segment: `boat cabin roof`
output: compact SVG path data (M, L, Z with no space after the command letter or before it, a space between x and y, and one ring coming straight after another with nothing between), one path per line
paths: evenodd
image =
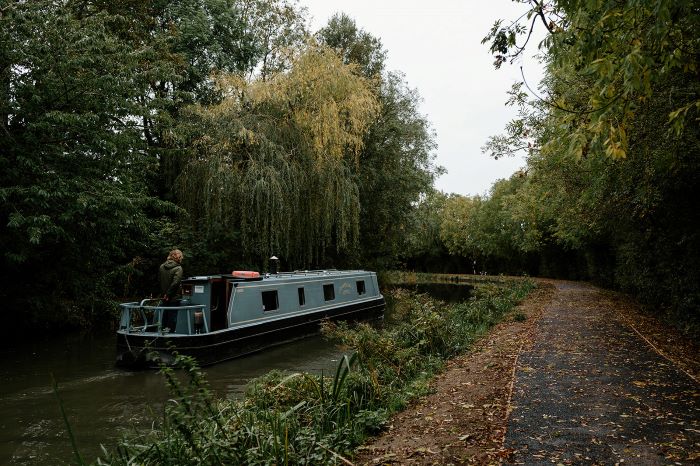
M330 269L328 270L299 270L291 272L268 273L262 274L257 277L244 278L235 276L232 274L222 274L195 276L189 277L183 280L183 282L206 282L229 281L238 282L263 281L274 281L294 279L307 279L312 277L323 278L338 278L359 275L368 275L372 273L364 270L340 270Z

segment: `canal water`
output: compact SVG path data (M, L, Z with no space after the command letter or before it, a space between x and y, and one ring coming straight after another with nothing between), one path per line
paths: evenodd
M1 465L20 465L71 464L74 457L58 402L52 387L52 378L56 380L61 398L83 459L92 463L101 453L100 443L110 447L128 430L147 429L162 413L162 406L169 396L162 377L155 371L130 372L114 368L116 336L111 334L72 336L43 340L0 349L0 461ZM319 335L293 342L242 358L204 368L210 386L217 395L224 397L241 397L248 381L274 369L332 374L343 353ZM468 298L470 287L463 285L430 284L406 286L421 292L427 292L444 301L457 301Z

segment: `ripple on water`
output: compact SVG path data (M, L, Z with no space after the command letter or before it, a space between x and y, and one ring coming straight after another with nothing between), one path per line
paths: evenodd
M87 384L102 382L108 380L128 376L132 373L114 370L101 374L88 376L81 378L64 382L58 382L59 391L69 390L80 387ZM0 397L0 402L10 402L25 401L54 394L53 386L47 385L45 386L29 387L17 392L8 394Z

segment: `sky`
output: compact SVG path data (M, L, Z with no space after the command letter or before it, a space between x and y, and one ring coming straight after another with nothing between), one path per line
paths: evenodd
M488 137L502 133L507 123L515 114L515 110L505 106L508 91L514 82L521 80L520 65L530 86L535 88L541 77L541 66L533 59L527 58L513 65L504 65L497 71L493 66L493 58L482 40L497 19L514 20L524 12L523 7L508 0L419 0L299 0L300 4L308 7L313 32L324 26L334 13L343 12L355 19L357 26L379 38L387 52L387 70L403 72L410 87L416 88L423 99L420 110L431 123L436 133L436 162L448 171L436 180L435 187L443 192L467 195L485 195L496 180L506 178L525 165L523 157L493 159L480 152ZM530 54L536 52L537 42L533 40Z

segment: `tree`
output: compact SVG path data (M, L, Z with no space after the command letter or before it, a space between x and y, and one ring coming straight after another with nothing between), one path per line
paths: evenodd
M317 40L322 43L334 49L346 64L354 64L359 67L358 71L367 78L381 78L385 70L386 51L379 39L359 28L354 20L346 14L340 13L330 18L327 25L316 33Z
M508 125L506 135L492 138L483 149L501 157L524 147L528 155L525 181L504 209L521 220L531 211L536 235L522 243L515 235L513 241L521 255L534 250L541 256L540 270L576 276L566 262L576 265L578 275L633 293L652 309L671 315L693 332L700 328L696 311L700 294L696 265L700 259L700 239L697 234L700 218L688 201L698 189L700 150L697 125L698 91L697 49L698 45L698 12L691 2L648 1L598 2L528 2L532 21L543 21L551 33L543 44L547 74L539 89L545 97L530 102L521 84L514 86L510 102L519 106L519 117ZM498 22L487 37L500 65L525 49L515 42L519 34L528 34L532 27L516 22L505 28Z
M288 72L249 83L235 76L221 77L219 83L224 99L217 105L192 107L187 114L194 124L185 123L181 130L194 149L189 162L179 179L180 202L189 210L195 223L209 229L222 225L241 230L243 256L260 259L275 253L285 256L291 264L302 266L320 262L329 250L344 251L354 247L358 235L359 207L358 188L353 174L357 169L364 135L379 109L376 99L364 78L358 76L331 51L320 47L309 47L296 58Z
M473 262L484 255L477 237L481 232L478 222L479 209L483 206L483 200L478 196L473 197L457 195L447 198L441 216L439 235L451 255L457 255L465 257Z
M563 122L576 130L572 133L572 153L580 155L589 149L601 148L611 158L626 157L629 142L628 131L640 108L668 78L678 73L694 75L695 79L684 88L668 94L674 103L668 117L676 134L681 134L687 122L695 120L700 109L698 65L700 14L692 0L662 0L653 2L648 0L604 1L561 1L517 0L528 7L525 15L506 26L498 20L483 41L490 42L490 50L496 55L496 67L524 52L536 24L543 24L549 34L540 46L556 69L570 69L577 79L589 83L584 101L567 99L564 95L549 93L545 99L549 105L567 114ZM517 44L518 38L525 36L525 43ZM558 78L558 72L552 72L552 78Z
M136 30L134 39L141 43L160 42L162 56L171 66L174 72L166 77L155 73L149 76L150 92L141 98L156 109L143 118L144 135L152 151L158 158L158 173L151 181L160 197L170 200L176 199L172 188L185 163L180 148L175 145L173 130L180 118L180 112L187 104L216 104L222 97L217 91L215 76L219 73L253 76L256 72L264 77L271 72L288 68L291 54L301 46L307 36L305 10L298 8L296 0L178 0L172 1L152 0L145 9L136 8L140 13L141 24ZM103 7L118 10L113 14L120 14L118 8L108 3Z
M354 21L343 13L330 18L328 25L315 34L323 43L336 51L346 64L350 64L375 87L380 106L380 112L365 135L363 148L359 155L358 182L361 209L360 230L362 249L356 260L368 267L383 269L394 266L405 247L405 238L413 220L413 212L422 196L431 191L435 176L441 173L441 168L434 165L435 136L426 117L419 112L421 98L417 91L409 87L401 73L384 71L386 55L380 40L358 27Z
M404 260L409 268L421 270L445 272L450 271L450 262L447 249L441 237L441 224L445 207L449 197L442 192L432 189L425 194L411 211L408 225L402 245L403 247L400 258Z
M150 195L144 176L155 168L147 149L139 119L153 111L142 98L148 91L148 76L156 74L166 79L169 67L161 60L157 44L136 44L123 38L132 18L93 9L84 2L37 1L33 2L4 2L0 19L2 72L6 80L0 108L3 117L0 141L0 199L0 237L5 245L2 260L3 299L21 318L20 326L31 320L38 326L50 326L85 319L85 311L96 314L107 308L113 278L125 272L123 268L153 242L157 228L153 217L171 208Z
M298 7L298 0L242 0L242 10L247 20L247 29L253 38L253 43L257 52L256 61L252 62L248 69L248 76L252 77L256 72L262 80L273 74L289 69L292 63L295 52L302 49L308 38L309 34L306 23L307 10L303 7Z
M489 266L489 273L500 272L512 272L519 273L523 271L523 261L519 258L530 251L528 242L532 241L532 236L538 234L531 217L526 210L521 208L519 202L525 180L524 173L517 173L510 178L497 181L492 187L488 197L453 196L448 199L442 211L440 230L440 236L451 254L467 258L472 263L476 260L482 268Z

